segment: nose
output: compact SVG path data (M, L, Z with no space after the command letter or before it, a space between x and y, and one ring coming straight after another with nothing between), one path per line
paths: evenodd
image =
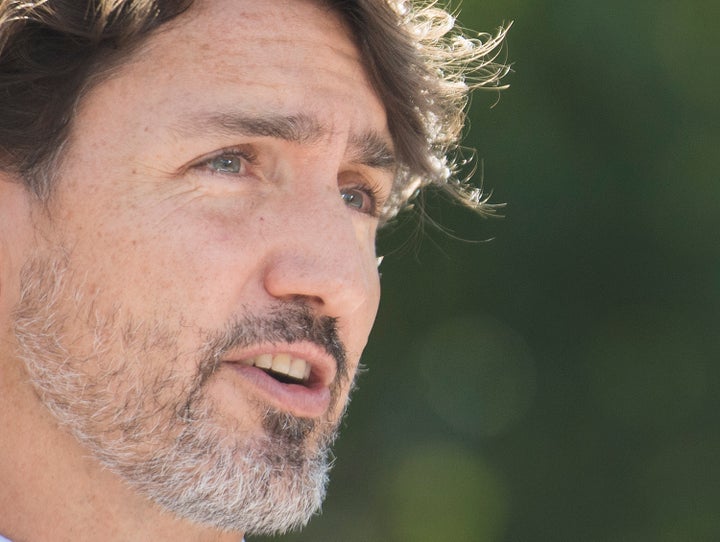
M336 188L316 197L286 198L291 204L282 206L282 211L274 216L273 225L268 224L264 229L263 236L271 248L267 251L263 273L263 281L266 292L276 299L287 300L301 299L315 307L321 314L333 317L342 317L351 315L365 306L376 310L379 296L379 284L374 245L375 240L374 231L362 217L352 215L357 212L346 207Z

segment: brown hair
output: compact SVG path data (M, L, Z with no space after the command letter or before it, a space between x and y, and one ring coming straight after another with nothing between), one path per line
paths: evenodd
M125 57L154 29L183 12L192 0L39 0L24 2L13 0L0 0L0 168L19 174L28 187L44 200L52 190L52 170L67 137L77 103L89 88L91 80L95 82Z
M385 212L384 219L393 215L419 187L430 184L442 186L471 206L487 213L493 210L480 191L455 178L455 165L451 156L460 139L469 89L481 87L498 87L507 67L495 61L506 30L501 28L494 37L485 33L472 40L455 30L452 15L430 3L395 0L322 0L329 8L339 13L350 27L375 88L387 109L388 121L400 164L394 196ZM76 105L89 88L127 57L153 30L184 12L194 0L0 0L0 169L17 173L40 198L50 197L53 167L67 138Z

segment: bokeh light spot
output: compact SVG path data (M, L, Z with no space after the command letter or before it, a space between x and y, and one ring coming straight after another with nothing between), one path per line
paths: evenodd
M472 451L451 443L437 443L412 450L391 477L388 508L392 540L396 542L436 542L440 541L467 542L491 542L502 539L509 508L507 488L497 472Z
M494 436L506 431L523 416L533 399L536 385L534 366L530 352L523 338L507 325L489 317L473 317L447 321L434 328L419 341L414 351L427 392L426 399L436 412L454 428L472 436Z

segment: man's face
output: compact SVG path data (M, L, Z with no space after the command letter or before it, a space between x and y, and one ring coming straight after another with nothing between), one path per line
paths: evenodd
M262 532L303 523L323 498L326 450L341 415L377 309L379 288L374 247L377 216L393 182L392 158L384 108L368 83L357 51L337 17L309 1L213 0L200 3L158 32L108 79L93 87L78 108L50 206L34 210L35 241L23 273L24 292L14 317L19 349L46 404L101 461L141 491L180 514L224 528Z

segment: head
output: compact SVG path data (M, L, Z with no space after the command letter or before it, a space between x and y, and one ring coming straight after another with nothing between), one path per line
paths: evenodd
M393 193L382 215L383 222L393 217L423 186L434 185L450 192L464 203L482 213L493 214L493 209L478 190L456 177L454 156L464 123L468 92L478 88L497 89L509 66L496 62L506 30L469 39L456 29L453 16L429 1L389 0L320 0L316 3L340 17L358 50L370 83L386 109L389 129L394 141L397 164ZM75 2L67 0L40 0L5 4L0 13L0 85L6 99L0 104L0 167L17 173L39 197L49 197L54 183L54 170L68 138L75 108L89 90L115 71L158 28L187 11L194 0L102 0Z
M467 91L474 85L495 85L504 71L489 58L503 34L484 43L453 36L450 16L440 10L398 1L284 0L280 2L126 0L3 2L0 15L0 175L2 186L0 297L9 345L0 368L14 365L48 415L101 465L141 496L185 520L219 529L260 533L281 532L305 523L323 500L329 454L380 299L374 245L377 228L396 213L420 186L434 184L448 188L472 205L482 207L480 194L453 180L451 151L457 146Z

